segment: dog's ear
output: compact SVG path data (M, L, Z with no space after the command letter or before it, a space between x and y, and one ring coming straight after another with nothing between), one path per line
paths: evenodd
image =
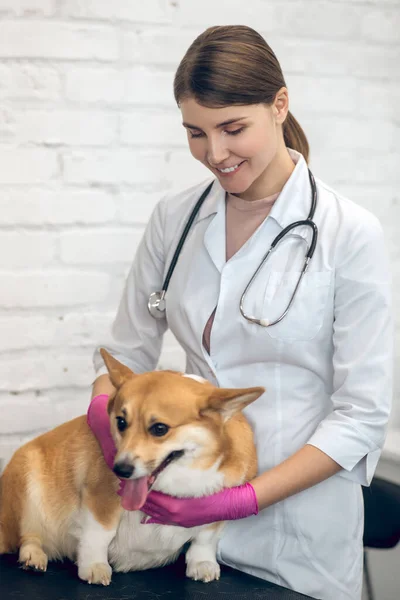
M247 406L256 400L265 392L265 388L261 387L253 387L251 388L237 389L221 388L217 388L212 391L208 399L208 404L207 408L219 412L225 422L238 412L242 410Z
M121 363L112 356L103 348L101 348L100 353L103 359L108 370L111 382L117 390L129 379L130 379L136 375L127 367Z

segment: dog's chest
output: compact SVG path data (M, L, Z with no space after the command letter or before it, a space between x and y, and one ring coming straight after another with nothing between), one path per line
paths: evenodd
M109 560L115 570L125 571L146 569L165 564L173 559L185 543L196 537L203 527L185 528L176 526L158 525L141 523L146 515L139 511L123 511L119 526L115 537L109 547ZM161 473L154 488L167 494L182 496L199 496L211 494L223 487L223 474L218 472L218 463L207 470L198 472L177 464L172 464L165 472Z
M181 547L195 535L201 528L186 529L181 527L151 524L147 525L141 522L146 515L139 511L128 512L124 511L115 537L109 547L109 559L115 570L120 570L124 571L145 569L164 564L174 557Z

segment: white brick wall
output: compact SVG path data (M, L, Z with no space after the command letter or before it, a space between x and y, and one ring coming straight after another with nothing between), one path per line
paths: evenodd
M383 223L392 257L395 286L395 307L400 299L400 243L396 228L400 211L400 153L395 141L399 133L400 73L400 6L398 0L232 0L228 3L205 0L0 0L0 458L7 460L13 450L30 437L86 410L93 374L91 358L94 345L106 332L118 302L124 280L145 224L156 202L167 189L181 188L205 177L207 171L190 157L172 91L173 73L192 39L211 24L241 23L251 25L263 33L281 60L291 95L292 110L305 129L311 144L313 170L327 182L377 214ZM182 364L182 357L171 336L167 334L162 364L171 367ZM400 410L396 407L392 423L400 425ZM398 402L400 382L396 380L396 398ZM396 347L400 353L400 335Z

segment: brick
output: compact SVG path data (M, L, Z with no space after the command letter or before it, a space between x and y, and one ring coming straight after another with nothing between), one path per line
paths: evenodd
M396 187L400 182L400 171L398 167L400 163L400 156L397 152L385 153L375 153L373 154L369 151L355 153L354 150L338 150L330 156L328 162L320 152L312 152L311 168L318 177L334 188L339 189L345 184L358 184L385 185L392 184Z
M347 76L351 78L359 77L371 79L394 78L399 78L399 71L398 66L400 58L400 50L398 46L389 46L369 45L353 39L343 40L339 43L328 39L289 38L284 36L269 35L265 32L264 36L276 54L286 77L293 73L310 76L314 75L320 75L324 77L331 75Z
M290 109L296 117L296 111L302 111L307 114L312 106L312 115L320 113L334 113L338 115L348 114L350 115L355 113L358 105L357 82L354 78L324 77L316 77L304 75L293 75L286 76L286 83L289 91L290 101ZM344 90L346 90L346 100L343 101Z
M371 151L371 154L377 151L389 152L395 149L397 142L397 126L393 123L376 119L363 120L353 117L342 117L333 121L331 117L318 115L306 118L305 114L301 120L301 124L308 138L313 155L317 148L318 153L326 156L337 150Z
M79 312L69 312L64 309L58 309L56 315L47 314L43 315L31 313L27 316L9 315L0 318L0 352L23 351L32 349L63 348L89 348L89 355L100 341L106 344L110 327L114 316L114 312L99 312L83 310Z
M0 0L0 15L3 14L11 15L20 17L22 16L26 17L37 16L52 16L55 11L55 0Z
M0 106L0 142L5 143L13 142L15 137L16 120L15 113L10 107L6 106Z
M81 103L83 102L90 103L110 103L114 104L123 102L124 90L124 81L123 74L119 71L113 68L97 67L84 67L77 65L72 68L67 70L65 76L65 86L67 99Z
M202 3L195 3L188 1L181 3L174 19L174 25L181 28L194 27L199 34L207 27L211 25L243 23L258 30L262 27L264 31L287 36L342 39L351 38L357 36L360 30L360 7L325 1L315 2L294 1L266 2L262 0L255 0L245 3L241 0L232 0L229 4L229 11L223 3L215 2L212 7L212 19Z
M400 218L400 193L390 185L376 187L368 185L348 183L341 186L340 192L346 197L362 206L374 214L381 222L385 228L396 228Z
M116 200L117 220L124 224L143 224L147 223L156 205L162 198L167 190L164 189L159 191L151 192L132 190L129 191L125 190L120 192Z
M361 32L362 38L369 42L378 42L386 44L391 43L399 44L400 18L399 4L396 8L390 8L387 6L379 7L370 7L368 11L364 11L361 24Z
M60 74L53 68L36 65L24 65L18 64L8 65L4 64L0 66L0 98L9 99L29 99L55 101L59 99L61 95L61 81Z
M109 275L105 273L74 271L58 271L50 270L42 272L16 274L2 273L2 292L0 296L0 308L33 308L37 307L52 308L84 305L88 303L101 303L107 298L110 282Z
M27 225L34 226L108 223L113 221L116 215L116 201L113 195L105 191L99 190L52 190L32 189L28 191L3 190L0 196L0 210L1 216L0 225Z
M131 264L132 260L143 234L143 227L136 229L124 229L101 231L94 231L86 230L67 232L61 234L59 239L60 245L60 257L62 262L67 265L84 264L114 264L117 262L122 262Z
M137 111L120 115L120 140L123 144L137 146L164 146L169 148L174 147L186 147L187 143L187 135L185 130L182 125L182 115L177 107L174 112Z
M95 146L111 144L115 139L117 130L117 115L98 111L27 110L25 111L14 111L13 116L15 120L14 133L14 141L19 144L33 143L51 145L91 145Z
M159 64L172 66L176 69L179 63L196 36L193 32L179 29L165 28L159 29L147 28L142 30L138 29L134 31L121 31L121 57L123 61L139 64Z
M2 231L0 235L0 268L6 269L33 268L37 268L46 267L54 263L57 243L55 235L46 231L36 232Z
M358 110L361 116L366 117L372 117L376 118L378 115L381 120L390 120L395 123L398 118L399 107L400 103L400 87L398 81L385 81L384 86L385 92L382 94L382 82L367 80L361 80L357 82L358 88Z
M136 153L131 150L117 148L112 150L63 153L64 171L65 181L72 183L134 183L138 184L164 181L166 169L165 155L161 153Z
M106 20L129 21L136 23L165 23L171 20L172 14L168 0L146 0L146 2L128 2L125 0L94 0L64 0L61 10L61 14L65 16L83 19L97 19Z
M94 370L91 357L86 353L80 355L76 353L72 354L47 353L41 352L39 356L37 353L25 353L21 357L3 358L0 364L0 390L18 392L38 389L47 390L57 387L72 387L87 386L88 390L94 379Z
M69 100L88 103L124 105L130 104L135 105L176 107L173 95L173 72L150 71L144 67L123 69L119 71L108 68L77 67L66 72L66 95Z
M1 21L0 26L0 57L7 58L37 58L86 60L90 59L112 61L118 59L118 46L117 33L112 27L103 25L80 25L56 22L34 21Z
M175 150L170 153L167 172L167 180L171 187L171 192L182 190L190 186L203 181L209 177L212 177L212 173L201 163L193 158L188 149L184 150Z
M36 148L5 148L4 146L0 148L0 162L1 166L0 173L0 184L18 184L27 183L31 184L47 182L57 177L59 173L59 169L56 155L54 151L50 149Z
M7 407L8 410L2 410L2 418L0 422L0 435L8 436L25 434L34 430L49 430L78 416L85 415L89 404L90 394L88 388L72 390L68 389L46 391L38 395L33 392L23 392L16 394L0 394L0 410ZM14 418L18 413L18 419ZM9 410L11 406L14 410Z
M161 106L177 108L173 95L173 80L174 72L151 71L143 67L139 67L134 69L124 71L124 91L125 95L124 102L132 104L139 104L146 107L153 106Z

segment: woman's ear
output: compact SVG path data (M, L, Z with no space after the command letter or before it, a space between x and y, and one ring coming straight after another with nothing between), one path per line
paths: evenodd
M276 124L283 124L286 118L289 111L289 100L288 91L286 87L282 87L277 93L274 101L272 105L272 108Z

